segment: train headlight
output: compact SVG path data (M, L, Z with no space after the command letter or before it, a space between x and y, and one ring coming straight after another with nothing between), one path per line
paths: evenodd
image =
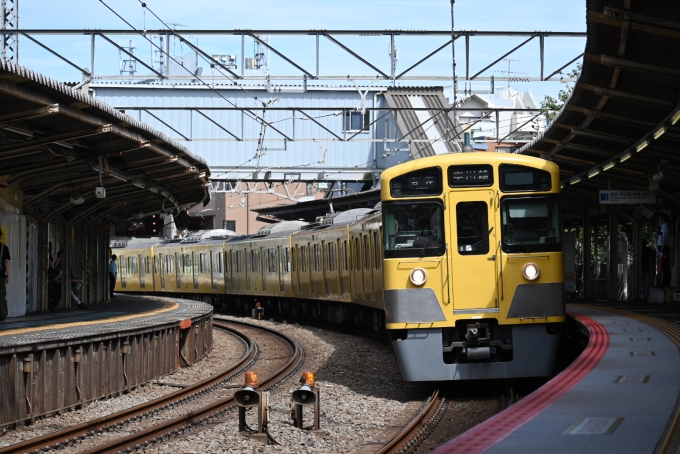
M540 274L540 270L538 266L534 263L528 263L523 266L522 270L522 274L524 278L530 281L536 280Z
M428 277L426 271L422 268L416 268L411 271L410 275L410 279L413 284L417 286L421 286L424 285L427 280Z

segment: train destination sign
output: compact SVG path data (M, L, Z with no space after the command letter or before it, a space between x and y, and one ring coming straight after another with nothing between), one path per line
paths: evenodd
M493 185L493 167L490 165L460 165L456 166L450 166L448 170L449 184L450 187L465 187L488 186Z
M599 190L599 196L600 204L627 204L631 205L640 204L656 204L656 192L648 190Z

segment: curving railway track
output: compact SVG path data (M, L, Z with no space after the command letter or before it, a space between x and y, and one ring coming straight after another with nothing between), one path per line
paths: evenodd
M0 454L38 451L53 448L72 447L89 437L115 431L125 424L155 417L161 412L178 409L186 403L206 395L218 389L223 389L224 384L234 379L256 362L261 352L257 343L252 340L252 336L257 332L278 338L288 351L288 357L281 361L283 365L262 375L261 388L266 390L273 387L296 370L305 357L301 347L289 337L268 328L240 322L215 320L212 325L216 328L223 330L238 338L244 344L244 353L237 362L207 379L162 397L122 411L40 437L0 449ZM144 446L155 439L183 432L186 428L200 424L206 424L211 416L217 415L234 405L233 396L225 397L211 396L208 403L177 416L170 417L162 422L157 422L139 431L90 448L83 445L83 452L101 453L121 451ZM253 332L249 335L243 334L243 330ZM240 326L240 330L233 328L234 324Z

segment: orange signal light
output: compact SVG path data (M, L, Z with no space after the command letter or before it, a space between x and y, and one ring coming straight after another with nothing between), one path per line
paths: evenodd
M301 381L305 382L302 384L305 384L311 387L315 387L315 376L314 372L306 371L302 373L302 377Z
M260 302L256 302L256 307L261 307L261 303Z
M255 388L259 387L257 372L251 371L247 371L245 374L245 382L244 386L246 387L250 387Z

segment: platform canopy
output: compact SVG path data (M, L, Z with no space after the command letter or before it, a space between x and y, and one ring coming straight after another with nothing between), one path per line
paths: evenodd
M587 0L587 40L582 72L571 97L544 134L518 151L554 161L561 167L564 200L590 205L599 204L599 190L641 190L658 189L657 194L660 204L680 206L678 195L680 187L680 18L680 3L676 0Z
M143 214L177 211L209 200L210 171L206 162L163 134L75 88L71 88L25 68L0 61L0 192L18 194L17 200L10 201L24 212L43 222L60 217L67 223L91 222L108 217L119 221Z

